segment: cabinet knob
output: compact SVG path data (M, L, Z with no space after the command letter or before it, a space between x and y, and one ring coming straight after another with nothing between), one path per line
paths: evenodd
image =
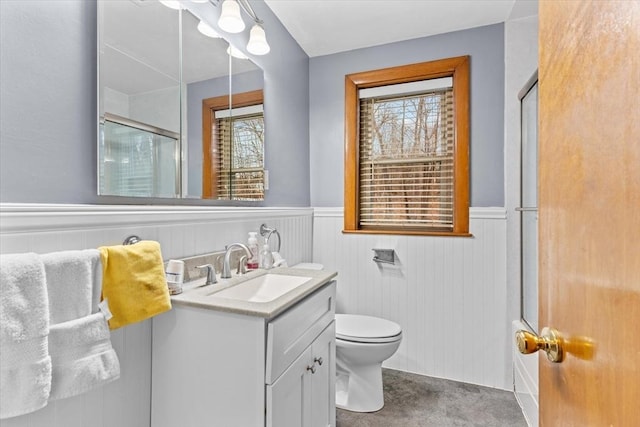
M314 364L317 363L321 366L323 363L323 358L321 357L318 357L314 358Z
M309 366L308 365L306 369L307 371L311 371L312 374L315 374L316 370L315 365L316 364Z

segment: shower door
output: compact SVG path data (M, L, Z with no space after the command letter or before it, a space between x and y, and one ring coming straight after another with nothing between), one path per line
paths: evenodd
M99 194L118 196L179 198L181 193L180 168L180 139L179 134L111 114L105 112L105 119L100 125L98 155Z
M521 107L521 200L519 209L521 224L521 319L534 331L538 331L538 197L537 193L538 181L537 177L538 155L537 121L538 115L538 95L537 72L530 79L520 93Z

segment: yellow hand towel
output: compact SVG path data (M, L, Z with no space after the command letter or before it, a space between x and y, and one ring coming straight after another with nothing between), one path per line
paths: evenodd
M142 241L132 245L123 245L103 247L98 248L100 252L103 269L102 299L107 301L109 309L113 316L109 321L110 330L141 321L171 309L171 303L165 276L163 261L159 243L154 241Z

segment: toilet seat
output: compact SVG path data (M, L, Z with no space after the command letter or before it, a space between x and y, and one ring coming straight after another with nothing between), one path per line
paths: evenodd
M397 341L401 339L402 330L400 326L394 322L384 319L369 316L348 314L335 314L336 324L336 339L353 342L364 343L385 343Z

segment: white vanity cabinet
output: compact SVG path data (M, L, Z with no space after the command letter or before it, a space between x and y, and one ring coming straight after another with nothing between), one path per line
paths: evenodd
M309 426L326 427L335 425L335 359L335 321L332 321L304 352L271 384L267 384L266 393L267 402L266 423L267 427L292 427Z
M335 282L331 281L322 285L312 293L272 317L246 313L239 313L181 303L174 301L172 310L153 319L152 382L152 427L238 427L267 426L274 427L335 426Z

